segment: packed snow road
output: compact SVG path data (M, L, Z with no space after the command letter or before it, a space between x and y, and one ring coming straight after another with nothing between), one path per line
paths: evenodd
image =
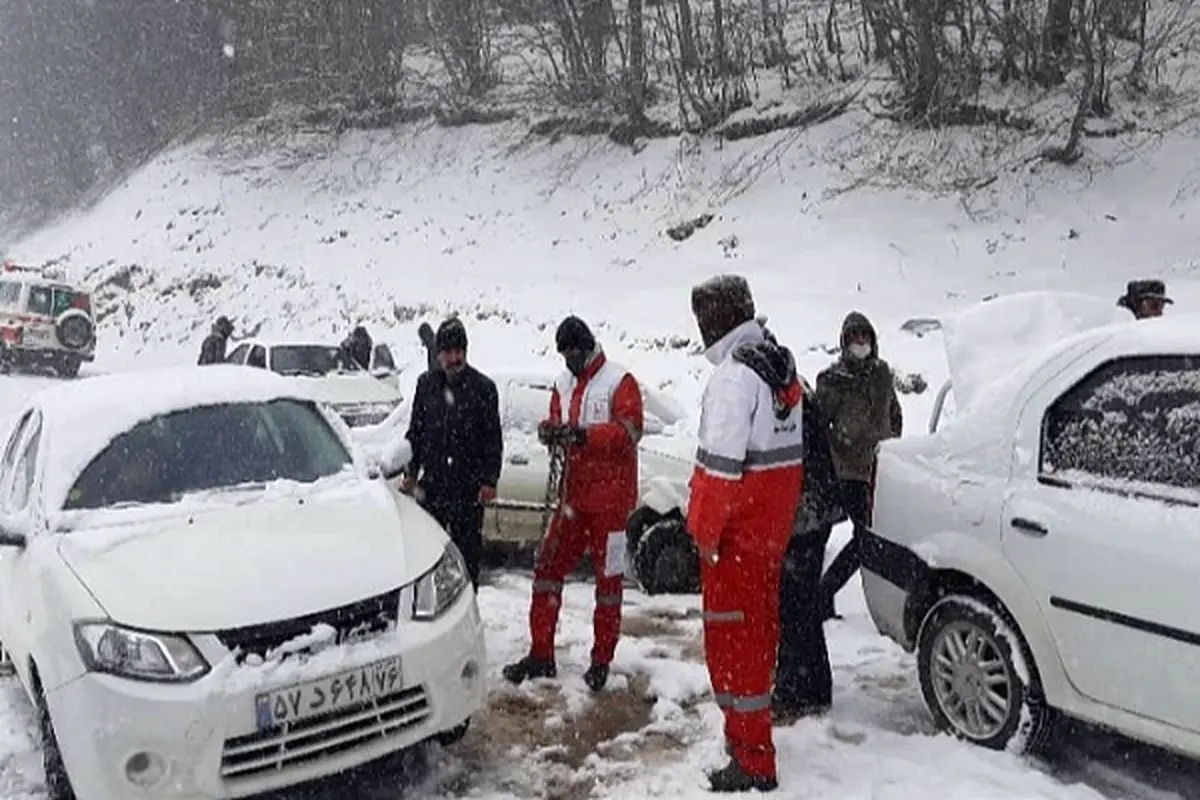
M498 572L481 589L479 603L488 631L490 706L463 742L448 750L433 750L288 796L314 798L354 797L383 800L401 797L555 798L706 797L702 771L720 761L720 716L708 693L697 598L649 598L628 591L623 635L609 688L598 697L589 697L580 680L590 644L591 587L580 583L568 587L560 635L560 680L512 688L499 680L499 666L524 654L529 578ZM837 603L845 618L828 626L835 677L834 709L829 719L777 729L783 796L849 798L1043 798L1053 800L1200 798L1200 766L1123 740L1086 731L1064 736L1060 755L1050 764L983 750L934 734L919 699L912 659L876 634L855 581ZM30 800L46 798L32 709L12 677L0 679L0 799ZM6 428L19 405L34 391L53 382L49 378L0 377L0 424ZM836 547L848 536L844 528L834 533ZM401 773L411 778L408 788L400 786Z

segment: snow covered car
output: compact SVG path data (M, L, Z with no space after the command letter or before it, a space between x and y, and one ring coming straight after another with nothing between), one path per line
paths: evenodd
M1136 322L1106 299L1068 293L1036 292L1003 297L950 316L943 328L956 410L933 434L888 441L880 445L871 524L863 542L863 587L870 615L880 631L917 655L918 677L925 703L938 726L981 746L1021 750L1037 746L1056 714L1099 724L1131 737L1196 757L1200 755L1200 696L1195 691L1200 639L1195 610L1200 603L1200 400L1200 318L1181 316Z
M10 261L5 261L0 276L0 371L24 368L51 368L61 377L76 377L83 362L93 362L96 342L90 295L74 286L52 271L20 266Z
M410 454L402 437L370 464L350 443L339 420L272 373L220 365L92 377L46 389L27 402L6 439L0 467L0 637L36 710L50 800L125 800L129 798L238 797L269 792L364 764L431 738L450 743L461 736L484 701L484 633L465 563L436 521L381 477L396 474Z
M549 465L548 450L536 441L536 424L546 417L554 384L553 377L519 372L489 372L489 376L496 382L500 396L502 428L504 432L505 456L497 492L498 497L485 514L485 538L504 541L536 542L543 536L547 478ZM645 488L661 470L673 468L673 462L659 462L654 442L669 442L673 437L672 428L684 418L684 412L673 398L642 383L645 418L645 434L642 446L642 483ZM678 476L672 470L670 480L677 480Z
M336 411L350 427L370 426L384 423L402 403L403 397L394 380L383 381L364 370L337 346L310 342L276 342L252 339L241 341L226 359L227 363L263 368L292 379L314 400L326 404ZM386 345L378 345L375 350L383 349L390 360ZM390 362L390 371L395 372L394 362ZM380 374L385 369L381 361Z

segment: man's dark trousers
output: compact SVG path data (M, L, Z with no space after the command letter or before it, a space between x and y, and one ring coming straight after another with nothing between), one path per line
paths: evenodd
M483 547L482 531L484 514L483 506L475 498L447 499L426 497L423 506L438 522L446 531L465 559L474 589L478 589Z
M773 705L781 710L800 711L816 710L832 704L832 676L823 623L824 617L819 588L826 547L831 530L828 526L818 530L796 535L790 540L783 564L780 587L780 639Z

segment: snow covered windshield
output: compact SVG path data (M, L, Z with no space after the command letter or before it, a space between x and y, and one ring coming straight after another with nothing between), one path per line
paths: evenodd
M63 510L108 508L126 504L173 503L189 493L283 480L308 483L336 474L352 462L344 445L314 406L300 401L283 399L262 403L235 403L198 407L162 415L139 424L118 436L86 466L70 491Z
M362 372L361 366L339 347L316 345L288 345L273 347L271 351L271 371L284 375L322 376L334 372Z

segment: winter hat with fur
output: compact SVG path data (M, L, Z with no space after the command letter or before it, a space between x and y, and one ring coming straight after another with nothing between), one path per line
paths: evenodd
M445 320L438 328L435 338L437 352L444 352L452 350L466 350L468 344L467 333L461 320L455 317Z
M724 274L709 279L693 288L691 294L691 303L705 348L710 347L740 325L755 318L755 307L751 291L746 279L740 275Z

